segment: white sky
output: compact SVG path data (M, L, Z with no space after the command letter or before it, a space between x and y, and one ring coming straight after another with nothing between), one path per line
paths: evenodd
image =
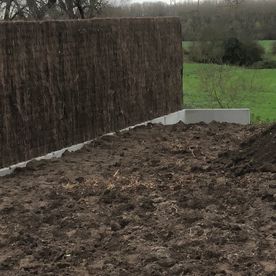
M120 5L120 3L124 5L134 3L152 2L164 2L169 4L170 2L170 0L109 0L112 2L117 4L115 5ZM187 2L196 2L199 0L176 0L176 3ZM200 2L202 2L205 0L200 0ZM217 0L212 0L215 1L219 1Z
M131 2L129 3L136 2L168 2L169 4L170 0L132 0L128 2ZM185 2L185 0L181 1L183 0L176 0L176 2ZM199 0L189 0L189 2L196 2ZM187 0L186 2L188 2Z
M153 2L163 2L169 4L170 4L171 0L107 0L111 3L112 3L117 6L124 5L126 5L134 3ZM198 3L198 0L175 0L175 3L192 2ZM199 3L203 3L205 1L210 1L219 2L224 0L199 0L199 2ZM262 1L264 0L260 0Z

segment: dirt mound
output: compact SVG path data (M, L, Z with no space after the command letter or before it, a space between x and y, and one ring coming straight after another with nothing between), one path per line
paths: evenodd
M219 161L222 164L226 167L230 168L235 171L236 175L242 175L249 172L259 171L262 172L276 172L276 124L273 124L260 133L253 136L246 141L241 144L239 149L235 151L231 151L224 153L220 156Z

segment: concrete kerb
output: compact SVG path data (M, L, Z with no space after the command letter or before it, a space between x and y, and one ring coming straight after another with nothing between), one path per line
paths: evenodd
M150 123L154 124L171 125L175 124L181 121L186 124L189 124L202 122L209 123L212 121L241 124L250 124L250 109L184 109L179 111L163 116L132 126L128 127L124 129L120 130L121 132L130 130L138 126L146 125ZM35 160L39 160L55 158L60 158L65 151L73 152L79 150L84 146L96 140L94 139L88 141L67 147L27 161L18 163L5 168L0 168L0 177L10 174L17 168L24 168L30 161ZM103 136L113 135L116 133L113 132L102 135Z

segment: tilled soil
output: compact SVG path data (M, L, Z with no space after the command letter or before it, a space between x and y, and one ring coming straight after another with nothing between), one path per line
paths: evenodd
M102 137L76 153L65 153L63 158L49 161L31 162L26 169L17 170L12 176L0 178L0 275L217 275L276 275L276 173L272 170L251 170L241 173L236 172L245 165L241 160L233 166L229 166L233 159L230 153L228 163L226 151L236 152L255 140L249 137L263 133L264 127L212 123L208 124L186 125L180 123L174 126L150 125L112 136Z

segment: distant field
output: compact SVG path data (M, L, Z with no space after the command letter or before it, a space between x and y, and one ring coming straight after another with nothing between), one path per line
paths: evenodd
M272 55L271 51L272 47L272 43L275 41L272 40L262 40L258 42L260 43L259 44L265 49L265 57L268 59L276 60L276 55Z
M264 47L266 51L270 51L271 49L272 43L276 40L260 40L259 43L262 47Z
M192 43L192 41L183 41L182 43L182 47L186 49L190 48L189 47Z
M246 81L250 81L254 78L254 83L258 86L254 94L247 94L237 106L232 106L237 108L245 107L251 109L252 117L253 121L270 121L268 122L276 121L276 69L248 69L236 67L233 73L236 76L241 76ZM214 108L219 106L215 103L211 103L208 97L204 92L200 91L199 84L199 76L198 72L201 67L208 67L211 71L213 64L206 64L184 63L184 103L186 107L203 108ZM276 57L271 56L270 52L272 41L260 41L260 43L266 50L266 55L276 60ZM184 42L182 47L188 47L190 42Z

